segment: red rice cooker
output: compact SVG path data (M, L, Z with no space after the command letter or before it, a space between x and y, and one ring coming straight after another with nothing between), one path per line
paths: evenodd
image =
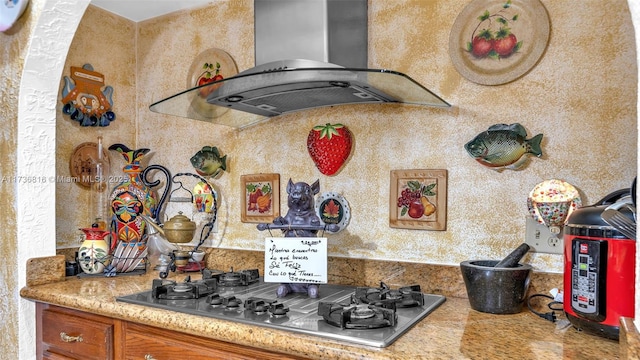
M629 189L622 189L608 195L596 204L576 209L570 216L564 228L564 309L567 318L575 328L611 339L619 339L620 317L634 317L635 267L636 241L627 237L603 220L601 216L604 210L610 205L629 194ZM633 212L625 207L617 210L635 222Z

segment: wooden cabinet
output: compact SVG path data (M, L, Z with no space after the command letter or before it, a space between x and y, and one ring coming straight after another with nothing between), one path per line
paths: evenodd
M84 359L93 360L114 359L114 321L109 318L49 305L38 303L36 308L38 357L44 359Z
M37 347L38 359L64 360L75 359L117 359L154 360L197 359L209 360L216 359L233 360L237 359L284 360L290 359L301 360L302 358L196 336L91 314L41 303L36 304L37 327Z

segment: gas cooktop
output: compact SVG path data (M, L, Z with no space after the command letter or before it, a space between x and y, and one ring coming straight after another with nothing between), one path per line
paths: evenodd
M312 298L306 293L292 293L279 299L275 294L280 283L265 283L256 270L222 272L205 270L202 279L193 281L188 277L182 282L157 279L153 281L152 290L116 298L118 301L179 312L317 336L377 347L385 347L389 345L444 302L446 297L440 295L422 294L418 285L392 289L382 282L379 288L358 287L326 284L320 284L318 298Z

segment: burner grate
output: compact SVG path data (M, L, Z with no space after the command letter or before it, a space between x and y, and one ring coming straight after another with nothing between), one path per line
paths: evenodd
M392 327L396 325L397 321L397 316L395 308L390 309L373 305L361 304L353 304L345 305L333 303L320 302L318 306L318 315L322 316L328 324L345 329L376 329L386 327Z
M236 272L234 272L232 268L231 271L217 275L218 281L219 286L247 286L254 283L259 281L259 269L244 270Z
M184 282L179 283L175 281L170 280L154 279L152 285L152 297L158 299L178 300L193 299L198 299L214 292L217 287L217 279L204 279L191 282L190 277L187 277Z
M384 304L394 303L397 308L415 307L424 305L424 298L419 285L414 285L392 289L382 281L379 288L361 287L356 287L355 296L357 300L363 303L381 306Z

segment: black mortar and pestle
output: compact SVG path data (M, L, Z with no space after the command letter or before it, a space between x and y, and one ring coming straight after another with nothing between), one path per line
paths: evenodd
M526 298L532 267L527 264L520 264L519 262L531 248L524 242L502 260L477 260L465 261L460 264L462 274L470 303L472 309L483 312L495 314L513 314L521 311Z

